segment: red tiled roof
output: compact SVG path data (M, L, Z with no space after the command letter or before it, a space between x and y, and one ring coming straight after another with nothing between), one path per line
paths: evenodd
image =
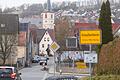
M98 25L95 24L97 23L75 23L75 28L78 29L79 28L81 30L89 30L94 29L98 29Z
M96 29L100 29L97 27L99 26L95 24L97 23L75 23L75 29L85 30L89 30L93 29L91 30ZM117 30L120 26L119 27L120 24L116 23L112 23L112 28L113 32Z
M120 24L116 23L114 23L113 22L112 27L113 32L117 30L120 26Z

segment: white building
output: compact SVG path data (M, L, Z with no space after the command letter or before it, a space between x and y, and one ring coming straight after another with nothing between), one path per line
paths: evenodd
M54 23L54 14L55 13L46 11L42 13L41 14L43 20L42 23L43 21L42 25L43 29L54 29L55 24Z
M51 30L39 29L39 30L37 30L37 34L38 36L37 37L38 46L40 47L38 49L39 49L39 54L47 54L47 51L46 50L52 44L54 40L56 38L54 37L54 33L52 29ZM50 54L54 55L54 54L52 50L50 50ZM50 49L50 48L49 49Z

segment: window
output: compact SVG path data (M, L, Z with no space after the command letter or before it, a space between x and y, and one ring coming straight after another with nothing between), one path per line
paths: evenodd
M51 44L48 44L48 48L50 45Z
M1 24L1 27L5 27L5 24Z
M53 15L51 15L51 18L53 18Z
M42 44L42 48L44 48L44 44Z
M45 18L47 18L47 14L45 14Z
M44 38L44 41L46 41L46 38Z
M0 74L4 73L8 74L12 73L12 68L0 68Z
M49 38L47 38L47 41L49 41Z

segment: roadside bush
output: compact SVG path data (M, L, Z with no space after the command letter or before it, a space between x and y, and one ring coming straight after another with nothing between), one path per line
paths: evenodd
M98 76L92 77L92 80L120 80L120 76L118 75L107 75L109 76L104 75L102 76ZM88 77L86 77L84 78L79 80L90 80L90 78Z
M103 45L99 54L98 63L99 64L96 64L94 71L94 73L98 74L96 75L101 75L106 74L104 75L108 74L112 74L117 75L115 74L120 74L120 38L116 39L113 41L107 44Z

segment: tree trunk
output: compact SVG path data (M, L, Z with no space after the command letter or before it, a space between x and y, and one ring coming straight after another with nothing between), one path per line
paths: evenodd
M5 57L3 60L3 65L5 65L6 61Z

